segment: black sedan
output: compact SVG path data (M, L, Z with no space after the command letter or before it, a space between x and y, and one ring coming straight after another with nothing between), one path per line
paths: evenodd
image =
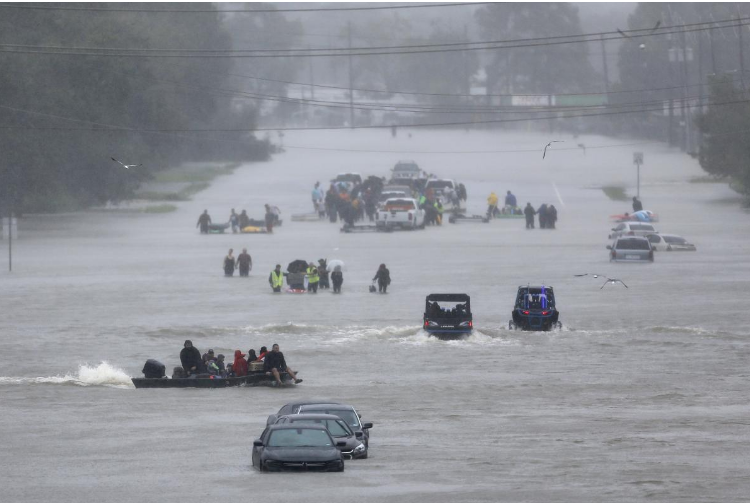
M347 444L338 448L346 459L364 458L367 454L367 450L362 440L364 439L364 433L360 431L354 432L339 416L328 414L296 414L280 416L275 424L313 424L325 426L333 438L339 443L343 441Z
M252 457L252 464L262 472L287 470L296 471L327 471L344 472L344 459L339 448L345 446L346 442L336 442L331 436L325 426L310 424L280 424L270 426L265 429L261 437L253 442Z

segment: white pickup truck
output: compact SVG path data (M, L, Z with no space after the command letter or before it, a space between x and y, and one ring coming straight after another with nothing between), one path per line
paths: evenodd
M380 228L391 228L398 227L408 229L417 229L424 228L424 222L425 214L424 210L419 208L417 200L410 198L391 198L386 200L376 214L376 225Z

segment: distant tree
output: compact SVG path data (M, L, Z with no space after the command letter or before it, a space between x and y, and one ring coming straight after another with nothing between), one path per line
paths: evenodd
M698 119L698 126L704 137L699 158L702 168L710 174L731 179L733 188L746 195L750 195L750 143L747 139L747 131L750 131L750 103L734 103L746 99L746 95L728 75L714 78L711 85L710 100L707 112Z
M546 46L499 50L493 51L487 66L488 81L491 92L533 93L546 94L580 92L591 89L595 73L589 62L587 44L555 44ZM582 33L577 9L572 3L495 3L478 9L476 15L482 40L505 40L562 35L577 35Z

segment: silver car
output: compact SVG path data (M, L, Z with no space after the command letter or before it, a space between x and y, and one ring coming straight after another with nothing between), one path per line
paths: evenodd
M610 261L649 261L653 262L654 258L654 251L649 241L646 237L641 237L621 237L614 240L613 244L606 247L610 252Z
M696 251L696 246L680 236L669 234L650 234L645 237L650 241L652 248L656 251Z
M644 236L648 234L653 234L658 233L651 224L642 222L623 222L618 224L615 228L612 228L612 233L608 236L610 240L623 236Z

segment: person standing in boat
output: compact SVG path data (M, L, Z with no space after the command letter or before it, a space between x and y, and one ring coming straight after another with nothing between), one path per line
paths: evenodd
M188 377L202 373L203 369L203 363L200 352L198 349L193 346L191 340L185 340L183 348L180 353L180 360L183 368Z
M233 371L236 377L242 377L247 375L248 370L248 366L247 361L243 358L247 355L242 354L240 350L235 350L235 357L234 362L232 365Z
M223 265L225 276L229 277L233 276L234 271L236 268L236 261L233 255L233 249L229 249L228 255L224 258Z
M267 375L272 375L280 386L282 383L280 373L284 371L294 380L295 384L302 382L302 379L298 379L292 369L287 366L282 352L280 352L278 343L272 346L272 351L265 356L264 369Z
M239 274L241 277L245 277L249 276L249 272L252 268L252 261L251 256L247 253L247 249L243 248L242 252L237 258L237 263L239 270Z

